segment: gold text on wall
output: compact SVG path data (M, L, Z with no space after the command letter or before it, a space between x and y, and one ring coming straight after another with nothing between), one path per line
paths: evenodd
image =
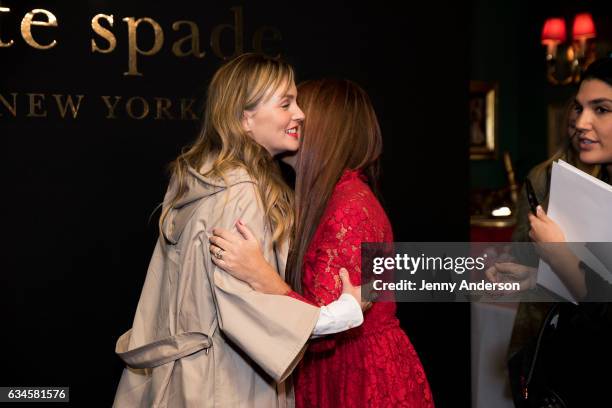
M75 120L79 119L83 110L88 110L89 115L93 114L100 119L111 120L165 120L193 121L199 119L199 110L195 99L191 98L169 97L149 97L137 96L103 95L98 96L79 94L49 94L42 92L30 92L24 93L10 92L8 93L0 93L0 118L54 118L64 120Z
M125 24L127 28L128 61L127 70L123 74L127 76L142 76L143 74L138 65L140 58L151 57L159 53L166 42L172 41L171 52L177 58L193 57L201 59L208 55L202 44L200 28L196 22L188 20L174 21L170 27L162 27L154 18L129 16L117 19L113 14L95 14L91 20L92 37L91 42L91 52L105 54L114 53L119 40L114 31L119 24ZM234 22L214 26L210 35L210 50L218 58L226 60L245 51L244 14L242 6L235 6L230 9ZM43 9L33 9L25 14L20 24L21 36L26 46L43 51L61 46L61 40L56 39L43 43L36 39L38 30L50 30L58 27L61 23L51 11ZM270 26L261 26L254 31L250 42L253 52L265 53L266 45L279 42L283 39L280 30ZM144 47L139 41L139 35L144 30L152 30L154 34L154 43ZM222 47L221 37L230 33L234 35L233 51L229 52ZM0 37L0 49L20 46L19 42L14 39ZM0 25L3 14L11 13L10 7L0 7Z

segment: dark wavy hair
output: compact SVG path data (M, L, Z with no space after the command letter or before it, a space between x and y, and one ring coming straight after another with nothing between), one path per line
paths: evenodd
M590 64L584 74L583 73L582 81L593 79L597 79L607 83L608 85L612 86L612 57L605 57L597 60Z

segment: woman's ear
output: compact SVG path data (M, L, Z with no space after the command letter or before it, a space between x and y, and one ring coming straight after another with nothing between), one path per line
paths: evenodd
M254 113L254 112L244 110L242 117L242 126L245 131L245 132L250 133L251 131L252 124L252 120Z

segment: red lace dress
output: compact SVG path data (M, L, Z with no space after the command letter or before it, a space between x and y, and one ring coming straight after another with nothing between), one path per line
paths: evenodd
M395 314L397 305L393 302L376 302L365 314L362 326L338 334L311 341L297 372L295 382L296 406L312 408L377 407L434 407L433 401L425 373L417 354L408 338L401 328ZM345 171L335 188L304 259L303 294L307 300L318 305L326 305L341 295L340 267L348 269L353 284L358 285L361 280L361 242L393 242L391 227L385 212L365 182L365 178L357 171Z

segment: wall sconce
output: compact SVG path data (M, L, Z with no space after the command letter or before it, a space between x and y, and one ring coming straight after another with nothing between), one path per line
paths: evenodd
M557 85L564 85L579 82L582 73L591 62L596 58L595 53L589 46L587 40L592 39L596 37L596 30L591 13L581 13L576 15L573 22L572 31L573 42L565 47L558 47L567 40L565 20L562 18L550 18L545 21L542 31L541 39L543 44L547 46L546 56L547 64L547 78L550 83Z

